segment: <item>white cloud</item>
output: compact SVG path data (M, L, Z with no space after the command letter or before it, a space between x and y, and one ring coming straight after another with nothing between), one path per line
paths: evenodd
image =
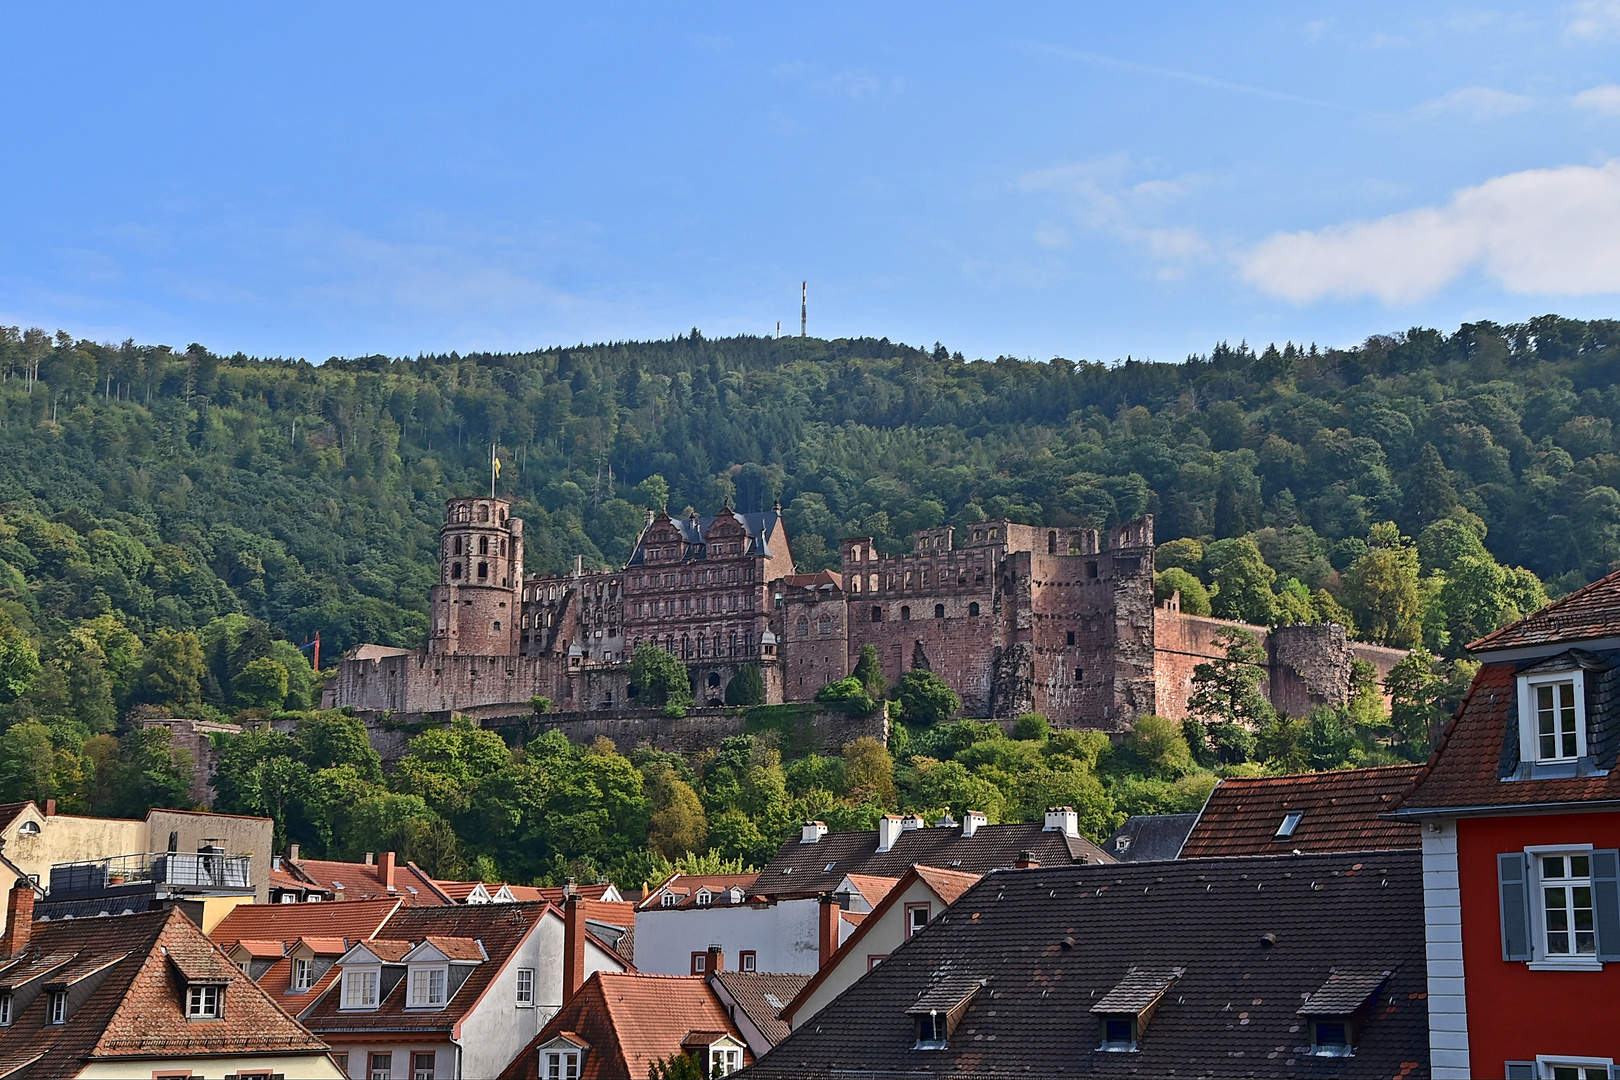
M1433 116L1463 114L1475 120L1486 120L1521 114L1537 105L1536 98L1484 87L1465 87L1450 92L1413 110L1420 115Z
M1569 36L1584 39L1602 39L1620 31L1620 0L1579 0L1567 9L1571 18L1566 25L1566 32Z
M1426 298L1476 266L1511 293L1537 295L1584 295L1620 293L1620 159L1599 167L1569 166L1512 173L1460 191L1444 206L1419 208L1368 222L1353 222L1316 231L1273 234L1240 260L1244 278L1267 293L1302 304L1328 298L1375 297L1392 305Z
M1150 163L1133 163L1122 153L1103 158L1033 171L1019 178L1021 190L1054 195L1078 225L1091 232L1111 235L1146 249L1155 260L1166 265L1161 274L1173 274L1209 253L1210 245L1197 230L1183 227L1163 227L1150 220L1165 206L1184 198L1201 180L1196 175L1131 182L1131 175ZM1035 241L1048 249L1068 245L1068 232L1060 227L1046 224L1036 230Z
M1604 115L1620 115L1620 85L1608 84L1594 87L1580 92L1571 99L1572 104L1576 107Z

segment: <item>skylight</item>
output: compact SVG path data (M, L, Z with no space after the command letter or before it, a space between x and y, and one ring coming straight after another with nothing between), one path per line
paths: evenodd
M1274 838L1279 840L1292 838L1303 817L1303 812L1291 812L1286 815L1276 831Z

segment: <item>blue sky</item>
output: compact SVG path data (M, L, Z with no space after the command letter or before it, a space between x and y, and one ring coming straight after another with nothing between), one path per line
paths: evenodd
M8 135L0 185L0 321L93 337L303 357L489 349L666 336L697 326L709 335L797 331L799 281L809 279L812 334L882 336L984 356L1178 359L1222 339L1348 344L1376 332L1538 315L1620 316L1620 0L1496 7L1355 2L1349 4L440 5L8 5L0 9L0 129Z

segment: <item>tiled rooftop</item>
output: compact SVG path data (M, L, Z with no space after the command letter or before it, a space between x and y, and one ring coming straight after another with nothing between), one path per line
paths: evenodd
M742 972L719 972L712 977L734 1001L772 1046L789 1034L789 1025L780 1016L781 1012L800 992L810 980L810 975Z
M1560 643L1574 644L1603 638L1620 637L1620 571L1608 575L1542 608L1517 622L1497 630L1467 645L1469 652L1480 653Z
M1423 766L1403 765L1291 775L1225 778L1217 784L1181 849L1180 858L1284 854L1292 852L1359 851L1401 847L1418 848L1422 844L1416 825L1382 818L1396 808L1403 793L1415 782Z
M1176 858L1198 817L1197 813L1171 814L1132 815L1102 844L1102 848L1121 862L1149 861Z

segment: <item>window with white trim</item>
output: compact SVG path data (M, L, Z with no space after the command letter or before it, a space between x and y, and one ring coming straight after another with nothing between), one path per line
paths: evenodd
M1510 1061L1505 1063L1504 1076L1511 1080L1605 1080L1614 1075L1612 1059L1545 1055L1538 1055L1535 1061Z
M1539 856L1541 929L1548 957L1596 956L1596 936L1590 853Z
M201 1020L218 1019L223 1015L221 1011L223 988L216 984L192 984L187 987L187 998L186 1015L188 1020Z
M410 974L410 1008L428 1008L441 1007L446 1003L447 966L426 967L413 965Z
M378 1004L378 988L380 972L375 968L345 971L342 976L343 984L343 1009L375 1009Z
M739 971L751 973L757 971L757 951L753 950L740 950L738 956Z
M1498 855L1499 907L1504 961L1526 961L1535 969L1597 969L1605 962L1620 961L1620 851L1580 845L1535 847Z
M412 1057L412 1080L435 1080L436 1066L436 1052L413 1052Z
M12 1022L13 1004L13 998L10 993L0 994L0 1027L10 1026Z
M1587 738L1585 709L1584 672L1578 668L1572 670L1519 676L1520 761L1538 764L1573 763L1587 754Z
M664 907L675 907L679 901L678 897L674 892L666 891L660 896L660 904Z
M549 1051L544 1054L544 1070L542 1074L545 1080L579 1080L579 1053L572 1051Z
M369 1074L370 1080L392 1080L392 1052L374 1052L369 1055Z
M48 1003L48 1024L57 1025L65 1024L66 1018L67 993L64 989L49 992Z
M535 973L534 969L522 968L516 970L516 1004L520 1007L534 1007L534 983Z
M739 1070L742 1066L742 1052L740 1048L723 1046L711 1046L710 1051L710 1064L708 1075L712 1077L724 1077Z
M931 903L908 903L905 910L906 914L905 937L907 939L924 929L930 920L931 914Z
M308 958L295 958L292 962L292 989L296 992L306 992L313 986L313 961Z

